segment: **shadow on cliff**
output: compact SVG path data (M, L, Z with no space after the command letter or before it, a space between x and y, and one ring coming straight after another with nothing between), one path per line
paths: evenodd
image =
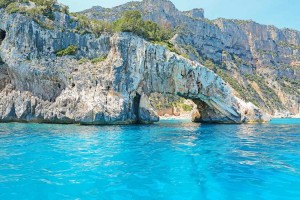
M0 91L1 91L5 88L7 84L11 82L9 76L7 68L7 66L3 60L2 59L0 54ZM0 29L0 46L2 45L2 41L4 40L6 36L6 32L5 31Z
M6 32L5 31L0 29L0 45L1 45L3 40L4 40L6 36Z

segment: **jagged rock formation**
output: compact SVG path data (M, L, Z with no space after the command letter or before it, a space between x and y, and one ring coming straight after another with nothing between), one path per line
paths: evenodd
M190 59L201 63L213 70L232 86L238 96L257 105L270 114L289 112L295 114L299 113L300 95L300 32L289 29L279 29L273 26L261 25L252 21L223 19L209 20L204 18L204 10L198 9L184 12L180 12L169 0L145 0L141 2L132 2L110 9L106 9L99 7L94 7L81 13L90 18L113 22L119 18L122 13L127 10L140 10L145 20L151 20L165 27L181 27L182 31L173 38L172 43L176 46L178 51L188 55Z
M6 14L2 8L0 15L1 44L0 49L0 77L1 81L0 92L0 122L7 122L13 121L26 122L69 123L94 124L116 124L147 123L158 122L158 118L150 103L149 96L154 93L178 95L192 100L198 104L199 114L196 121L207 122L234 123L251 122L259 122L267 120L266 116L256 107L250 103L246 103L235 96L231 88L216 74L202 65L171 52L162 46L153 44L129 33L105 34L98 37L92 34L81 35L70 30L77 25L70 21L70 16L56 11L53 29L47 29L24 15L18 14ZM78 45L78 51L73 55L59 57L54 53L71 45ZM93 63L89 61L82 63L81 58L96 58L100 56L107 57L103 62Z

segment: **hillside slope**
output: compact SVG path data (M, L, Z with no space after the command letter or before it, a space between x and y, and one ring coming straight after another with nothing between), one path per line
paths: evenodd
M296 114L300 112L299 103L300 105L300 32L295 30L287 29L279 29L273 26L262 25L252 21L223 19L209 20L204 18L204 13L203 9L195 9L190 11L180 12L169 0L145 0L141 2L132 2L110 9L100 7L96 7L80 12L89 18L112 22L120 18L123 12L129 10L137 10L141 12L145 20L151 20L165 27L176 29L176 34L171 41L175 46L177 51L192 60L198 61L213 70L232 86L238 96L257 105L270 114L287 113Z

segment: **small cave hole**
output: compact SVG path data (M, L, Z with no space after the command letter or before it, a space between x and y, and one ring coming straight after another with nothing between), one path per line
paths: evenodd
M71 87L72 86L73 89L75 87L75 83L72 83Z
M1 45L3 40L4 40L6 36L6 32L5 31L0 29L0 45Z
M139 109L140 105L141 95L137 93L133 100L133 111L136 117L136 122L138 123L140 122Z

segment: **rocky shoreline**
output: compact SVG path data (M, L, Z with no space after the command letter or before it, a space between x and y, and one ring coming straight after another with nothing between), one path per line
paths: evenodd
M215 72L199 62L171 50L164 45L150 42L132 33L104 33L97 35L90 33L78 33L79 23L67 13L56 11L53 14L52 28L47 27L26 15L19 13L7 13L4 9L0 9L0 42L0 122L70 123L90 125L152 123L159 121L160 99L152 100L161 95L163 99L171 95L192 101L195 106L192 121L206 123L257 123L269 121L270 116L257 106L240 98L230 84ZM177 106L189 110L191 105L180 102ZM167 103L175 103L171 101Z

